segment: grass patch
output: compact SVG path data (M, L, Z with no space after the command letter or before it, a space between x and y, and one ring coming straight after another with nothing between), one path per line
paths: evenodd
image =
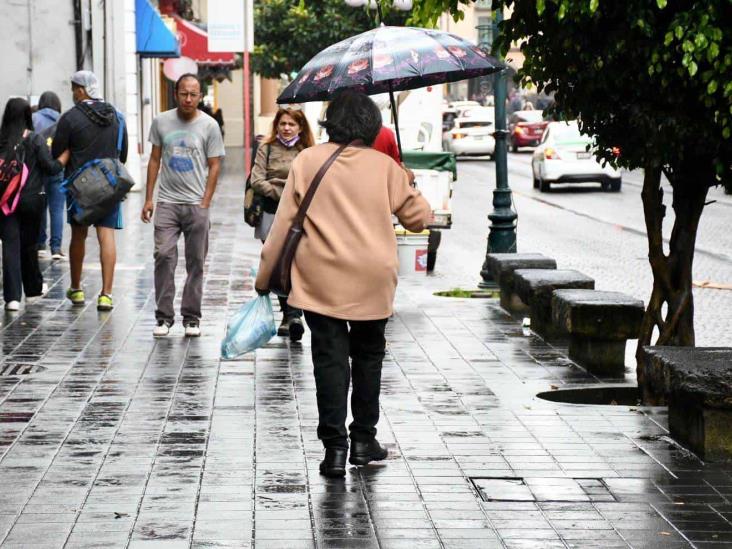
M495 298L499 297L499 291L495 290L471 289L454 288L450 290L440 291L434 292L433 295L441 297L462 298Z

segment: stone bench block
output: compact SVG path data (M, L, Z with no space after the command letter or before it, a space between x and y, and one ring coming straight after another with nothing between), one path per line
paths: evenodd
M643 366L645 375L644 394L646 386L653 386L655 394L662 396L659 400L668 402L669 426L672 437L704 459L712 461L732 461L732 348L651 347L647 347Z
M554 290L563 289L594 289L595 285L594 279L575 270L543 269L519 269L514 271L514 283L515 291L521 300L529 306L532 330L546 337L554 337L568 334L552 321L552 298Z
M493 279L500 288L500 302L502 307L508 311L517 312L527 311L528 308L515 293L514 284L514 271L518 269L556 269L556 261L538 253L493 253L487 255L486 263L488 270L492 273Z
M553 292L552 305L552 320L560 328L570 334L569 356L589 371L598 375L622 377L624 373L624 361L626 340L637 338L644 312L644 303L623 293L578 289L560 289Z

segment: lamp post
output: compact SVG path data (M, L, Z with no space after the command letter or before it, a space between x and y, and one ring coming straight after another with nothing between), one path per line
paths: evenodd
M507 168L507 156L506 101L507 91L504 71L499 71L494 77L495 139L495 146L494 157L496 173L496 187L493 192L493 210L488 216L490 223L486 254L486 259L480 272L482 279L478 286L483 288L496 286L491 273L487 267L487 255L491 253L511 253L516 252L516 236L517 214L512 208L512 194L508 183ZM502 9L492 10L493 20L493 37L497 36L499 31L498 26L503 19ZM500 60L500 52L496 51L493 56Z

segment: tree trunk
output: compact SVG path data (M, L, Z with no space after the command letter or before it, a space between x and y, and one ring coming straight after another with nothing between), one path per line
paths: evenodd
M693 320L694 312L692 287L693 261L697 230L709 187L714 181L710 163L699 159L685 162L676 173L670 175L673 192L674 223L667 254L664 250L662 231L665 209L660 181L662 170L660 166L650 164L646 166L642 196L649 247L649 260L653 274L653 289L644 315L636 353L638 385L642 389L646 381L643 374L644 347L649 345L694 346L695 340ZM655 328L658 332L657 340L653 341ZM666 308L665 314L663 310L664 303Z

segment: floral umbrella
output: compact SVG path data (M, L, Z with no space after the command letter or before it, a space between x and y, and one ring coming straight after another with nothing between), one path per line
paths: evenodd
M381 26L374 29L349 38L330 46L311 59L278 98L278 103L297 103L328 100L342 89L354 89L370 95L389 92L399 140L398 122L393 92L472 78L498 72L504 68L503 64L463 38L444 32L425 28Z

